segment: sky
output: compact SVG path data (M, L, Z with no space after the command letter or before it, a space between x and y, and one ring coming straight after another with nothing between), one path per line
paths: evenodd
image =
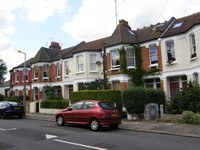
M26 60L34 57L41 47L48 47L52 41L59 42L63 49L69 47L76 45L82 41L86 42L109 36L113 33L119 20L123 19L127 21L133 30L168 20L172 17L180 18L200 11L200 0L125 0L0 0L0 58L6 63L8 70L5 80L9 80L9 70L24 62L24 54L16 52L19 50L26 53Z

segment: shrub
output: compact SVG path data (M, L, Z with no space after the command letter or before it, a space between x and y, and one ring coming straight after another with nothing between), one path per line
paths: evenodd
M5 100L5 96L1 94L0 95L0 101L4 101Z
M146 99L145 104L153 103L157 103L159 105L163 104L164 106L165 102L165 95L164 91L158 90L159 89L148 88L150 89L145 89L146 95L147 95Z
M50 108L59 109L63 109L69 106L69 101L67 100L43 100L45 101L41 101L40 106L42 108Z
M193 86L190 82L186 88L185 88L179 93L174 97L172 98L169 109L170 113L179 114L180 114L184 111L191 111L195 113L199 111L200 109L200 87L198 86Z
M123 98L124 104L126 108L128 113L144 113L144 107L146 99L147 95L146 97L146 93L144 89L145 88L138 87L136 88L126 89L123 93Z
M193 124L200 124L200 114L196 114L191 111L184 111L182 114L182 120L184 123Z
M133 87L135 88L126 89L123 93L122 97L124 102L124 104L126 108L128 113L144 113L144 109L145 105L151 103L155 103L159 105L160 106L161 104L165 105L165 93L163 91L155 89L145 89L141 87Z
M21 96L11 96L6 99L9 101L11 101L19 103L23 103L23 95L19 95ZM30 97L26 96L26 100L29 100L29 98Z
M87 91L76 91L72 93L71 98L72 103L76 102L80 100L98 100L111 102L116 103L117 109L122 110L122 106L121 91L119 90L89 90Z

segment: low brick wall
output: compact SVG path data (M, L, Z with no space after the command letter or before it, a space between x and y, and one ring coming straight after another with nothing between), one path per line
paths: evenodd
M55 114L63 109L58 109L44 108L40 108L39 113L46 114Z

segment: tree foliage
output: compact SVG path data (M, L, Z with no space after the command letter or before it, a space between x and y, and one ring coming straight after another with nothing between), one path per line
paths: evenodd
M6 75L7 71L7 67L5 62L1 59L0 60L0 84L3 84L4 80L5 82L5 77L4 76Z
M106 79L95 79L95 81L82 83L79 84L79 90L102 90L107 89L108 82L108 78L104 78Z

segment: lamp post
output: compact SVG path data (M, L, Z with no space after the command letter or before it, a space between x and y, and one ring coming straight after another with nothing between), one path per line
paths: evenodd
M24 80L23 86L24 84L23 91L23 100L24 112L24 116L26 116L26 53L19 50L15 50L18 52L24 54L24 64L23 77L23 82Z

